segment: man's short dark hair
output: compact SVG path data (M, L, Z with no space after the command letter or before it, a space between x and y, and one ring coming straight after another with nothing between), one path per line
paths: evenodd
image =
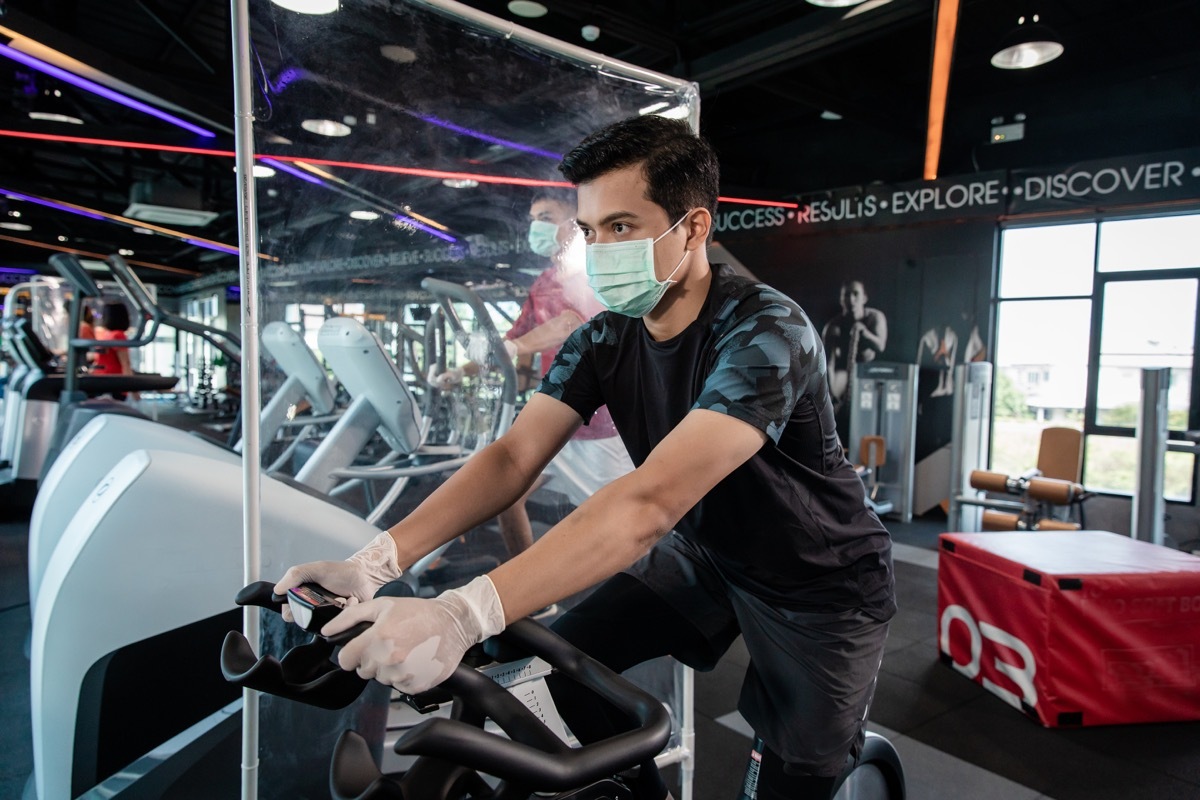
M535 193L530 202L531 205L540 201L550 201L558 203L569 209L573 210L577 208L577 200L575 191L568 189L556 187L549 187L540 189Z
M692 208L703 207L715 215L719 190L719 164L714 150L703 138L693 133L685 121L647 115L623 120L591 134L563 158L558 168L568 180L577 185L591 181L612 171L641 163L648 187L647 198L664 209L671 220L676 221Z

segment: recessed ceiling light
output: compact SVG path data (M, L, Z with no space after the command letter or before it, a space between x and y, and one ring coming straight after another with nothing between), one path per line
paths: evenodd
M303 129L312 133L332 137L342 137L350 134L352 130L349 126L342 122L326 119L309 119L302 121L301 126Z
M30 119L43 121L56 122L80 125L85 124L82 119L71 115L60 113L36 111L31 111L28 115Z
M445 186L458 189L469 188L473 188L479 185L477 180L466 178L458 179L452 178L447 178L442 181Z
M350 212L349 217L360 220L370 221L378 219L381 215L377 212L372 210L355 210Z
M146 228L140 227L134 227L131 232L146 235L153 235L154 231Z
M10 210L7 215L12 217L17 218L21 217L21 212L18 210Z
M135 251L125 248L120 248L118 251L119 255L127 257L135 255Z
M671 119L685 119L689 117L691 113L691 109L685 105L680 105L655 113L659 116Z
M512 0L507 5L508 10L514 15L526 18L538 18L544 16L548 13L547 7L541 3L535 2L531 0Z
M17 231L28 231L32 230L32 226L24 223L10 222L0 222L0 228Z
M417 58L416 52L410 48L401 45L385 44L380 47L380 54L387 59L399 64L407 64L415 62Z
M68 237L64 235L58 235L56 239L60 242L64 242L68 241Z
M822 7L835 8L854 6L866 1L864 0L807 0L810 4Z
M840 120L844 117L836 112L826 109L821 112L820 118L824 120L835 121Z
M316 15L331 13L338 10L338 0L271 0L274 4L282 8L299 13Z
M252 170L252 175L256 178L268 178L272 177L277 173L274 169L268 166L260 164L254 164ZM236 174L237 170L236 165L233 169Z

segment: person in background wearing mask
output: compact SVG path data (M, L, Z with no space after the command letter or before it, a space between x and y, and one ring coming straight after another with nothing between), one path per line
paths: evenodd
M504 337L508 355L522 362L540 353L542 372L548 371L560 346L574 330L603 309L587 284L582 249L574 219L576 211L574 192L558 189L545 189L533 197L529 212L528 240L532 251L552 262L533 283L517 320ZM606 408L601 407L587 425L581 426L524 495L496 518L509 555L518 555L533 544L533 532L526 505L527 498L550 479L550 487L564 493L573 506L578 506L608 482L634 469ZM460 383L464 375L477 375L478 365L470 362L436 376L434 383L443 392Z
M553 628L576 646L618 671L668 653L699 669L712 668L740 632L751 657L738 708L765 743L756 794L764 800L829 797L839 771L858 751L895 600L890 537L865 501L864 488L836 439L822 342L810 319L791 299L706 258L719 189L716 153L683 122L648 115L616 123L593 134L564 157L560 170L578 189L578 224L586 239L588 281L608 310L573 332L511 430L470 460L411 514L346 561L312 563L289 569L275 588L278 593L309 580L359 600L324 627L328 635L368 620L373 626L340 650L340 665L412 693L444 681L468 647L543 606L604 581L585 600L558 619ZM605 402L637 468L596 493L520 555L466 585L431 599L370 599L378 587L429 551L512 504L580 425ZM613 732L598 703L561 683L552 685L557 705L574 733L586 742ZM642 796L664 796L662 782L642 785Z

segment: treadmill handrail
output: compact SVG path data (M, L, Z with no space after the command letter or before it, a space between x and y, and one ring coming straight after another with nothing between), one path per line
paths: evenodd
M102 293L100 287L88 273L78 256L68 253L57 253L49 257L49 263L64 279L68 281L81 297L100 297Z
M496 329L489 312L481 298L471 289L462 285L426 276L421 282L421 287L435 296L444 312L449 323L458 334L462 332L462 324L450 303L455 301L467 304L473 311L476 321L488 331L491 351L498 364L503 377L501 400L504 406L515 409L517 393L517 377L514 363L503 346L503 338ZM507 424L502 423L502 430L497 431L498 436L507 429Z
M233 362L241 363L241 341L239 336L232 332L195 322L165 310L154 301L145 285L133 271L123 257L117 254L113 254L104 258L113 276L126 294L150 319L180 331L200 336Z

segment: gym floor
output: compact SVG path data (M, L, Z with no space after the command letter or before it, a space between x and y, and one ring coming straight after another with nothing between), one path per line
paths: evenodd
M893 740L904 759L910 799L919 800L1032 800L1039 797L1060 800L1180 800L1200 798L1200 723L1146 725L1052 730L1041 727L938 661L936 642L936 547L943 520L917 520L910 524L889 523L895 542L900 611L892 625L871 717L872 727ZM0 508L0 719L0 800L20 798L32 766L28 662L23 650L30 626L27 590L28 511ZM737 695L748 658L739 642L713 671L696 675L697 757L694 800L729 800L736 795L750 743L746 726L736 711Z

